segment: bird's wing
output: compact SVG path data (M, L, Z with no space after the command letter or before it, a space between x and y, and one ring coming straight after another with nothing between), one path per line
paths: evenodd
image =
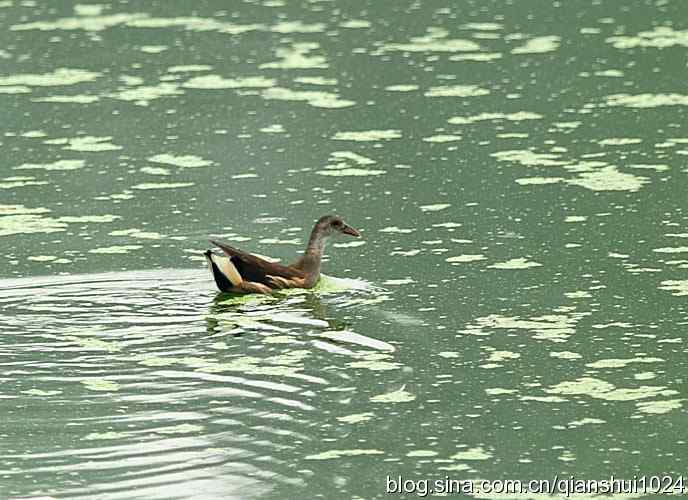
M220 248L230 259L244 280L268 284L269 280L266 276L277 276L287 278L302 278L306 275L301 270L271 262L218 241L210 240L210 242Z

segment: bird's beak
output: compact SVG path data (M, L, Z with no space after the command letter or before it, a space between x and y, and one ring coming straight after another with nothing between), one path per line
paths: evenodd
M350 235L355 237L359 237L361 236L359 232L353 228L347 225L344 225L344 226L341 230L342 233Z

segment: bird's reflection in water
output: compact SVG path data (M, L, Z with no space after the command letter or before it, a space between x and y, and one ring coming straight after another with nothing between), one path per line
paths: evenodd
M319 329L332 331L346 330L350 324L341 318L328 315L328 310L332 311L321 299L317 294L306 292L302 293L285 295L278 294L270 296L260 295L240 295L228 293L218 293L209 306L206 318L207 330L208 334L219 334L228 335L239 337L256 330L274 329L276 331L283 331L282 327L277 325L286 323L297 326L302 325L311 328L315 326Z
M328 310L328 306L322 302L322 301L318 295L306 293L308 294L304 294L305 299L303 304L312 311L313 318L325 321L329 324L329 330L343 330L349 327L350 324L343 320L343 319L332 316L328 316L327 312Z

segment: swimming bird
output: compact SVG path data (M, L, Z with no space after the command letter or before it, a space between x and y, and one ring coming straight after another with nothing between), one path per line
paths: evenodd
M223 251L225 255L220 255L208 250L204 254L213 277L220 291L245 294L250 293L269 294L278 289L293 288L312 288L320 278L321 262L326 242L330 237L340 233L360 238L360 233L344 222L342 218L334 215L325 215L315 223L303 255L290 265L283 265L269 261L216 240L209 240Z

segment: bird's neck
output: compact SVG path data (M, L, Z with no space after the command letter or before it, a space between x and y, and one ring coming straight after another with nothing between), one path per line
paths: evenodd
M311 234L305 251L299 262L299 267L307 274L308 278L313 280L313 282L317 281L320 273L321 262L325 247L327 238L321 231L314 229Z

